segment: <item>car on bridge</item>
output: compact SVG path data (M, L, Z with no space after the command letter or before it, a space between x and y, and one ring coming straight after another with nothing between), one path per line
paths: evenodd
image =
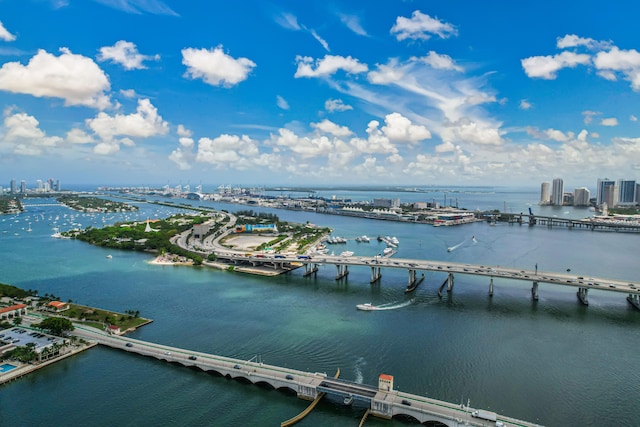
M132 347L133 345L133 344L129 342L124 345L127 347Z
M196 360L197 358L196 356L192 355L188 357L190 361L191 360Z
M287 374L286 377L287 380L292 380L294 379L293 375L289 374Z

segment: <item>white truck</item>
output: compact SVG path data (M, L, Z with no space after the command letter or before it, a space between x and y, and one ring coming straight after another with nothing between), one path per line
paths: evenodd
M497 414L494 412L482 410L474 410L471 414L472 417L486 420L496 422L497 420Z

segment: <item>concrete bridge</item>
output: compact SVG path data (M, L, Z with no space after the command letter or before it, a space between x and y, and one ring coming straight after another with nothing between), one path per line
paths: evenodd
M336 265L336 281L349 275L349 267L369 267L371 271L371 284L376 282L382 278L382 268L404 269L408 272L407 289L412 291L418 281L422 281L422 277L417 275L418 271L446 273L446 279L439 288L439 294L445 289L450 292L454 284L454 275L462 274L488 277L488 293L492 296L494 291L493 278L500 278L514 280L531 284L531 293L534 300L538 299L540 282L557 286L569 286L577 289L577 297L585 305L589 304L588 296L589 290L593 289L626 295L629 303L640 310L640 282L600 277L585 277L568 271L564 273L521 269L444 261L391 258L379 256L369 257L318 255L249 254L226 251L216 251L216 257L238 264L268 265L276 269L295 264L304 266L306 275L316 274L319 266L326 264Z
M516 426L525 427L538 425L497 414L497 421L471 417L474 408L393 390L393 383L376 387L330 377L325 373L311 373L262 363L254 360L248 361L220 356L113 335L82 325L75 325L74 335L112 348L155 358L164 361L190 367L195 367L207 372L260 385L267 385L275 389L289 389L296 393L297 397L307 400L313 400L323 393L347 404L343 399L350 398L349 404L368 409L369 414L379 417L389 419L395 416L403 416L413 418L421 423L429 422L450 427L473 426Z

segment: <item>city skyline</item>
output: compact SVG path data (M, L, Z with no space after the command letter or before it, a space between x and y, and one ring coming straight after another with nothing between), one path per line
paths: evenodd
M562 176L566 187L579 187L599 176L634 176L640 165L640 110L635 110L640 92L640 55L631 11L605 7L598 1L554 3L551 15L548 0L529 5L507 4L492 10L470 1L433 3L403 2L376 9L363 1L328 4L281 1L238 5L152 0L25 0L0 3L0 101L4 112L0 135L0 166L7 176L35 182L45 169L65 183L123 185L172 182L233 182L242 185L505 185L538 186L541 176Z

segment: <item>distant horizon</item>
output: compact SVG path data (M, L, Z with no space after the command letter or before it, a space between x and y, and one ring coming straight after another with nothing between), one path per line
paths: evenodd
M0 123L0 169L5 175L35 177L44 169L64 182L76 182L165 183L211 181L278 185L282 183L414 186L416 181L438 186L516 185L526 187L561 176L569 186L593 188L598 176L634 176L640 168L640 46L635 29L640 3L611 8L596 0L584 2L503 2L498 9L470 0L439 2L391 2L381 9L364 0L327 3L253 0L244 3L165 0L27 0L0 2L0 102L4 114Z

